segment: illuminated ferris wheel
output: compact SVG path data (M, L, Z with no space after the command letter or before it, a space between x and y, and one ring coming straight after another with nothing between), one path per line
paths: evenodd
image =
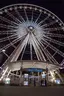
M64 25L62 21L54 14L45 8L30 4L16 4L8 6L7 6L0 9L0 57L1 61L0 63L4 65L5 63L10 62L16 61L19 60L23 60L27 58L27 59L32 60L36 60L40 61L47 62L54 64L58 64L59 65L63 61L64 57Z

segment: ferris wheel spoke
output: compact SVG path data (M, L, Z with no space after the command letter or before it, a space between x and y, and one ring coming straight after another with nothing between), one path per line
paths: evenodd
M30 41L30 54L31 58L30 56L31 60L33 59L32 54L32 43Z
M9 70L7 74L7 78L11 73L11 70Z
M58 45L63 46L64 46L64 43L61 42L49 37L44 35L44 36L46 40Z
M42 43L45 43L47 45L48 44L50 48L61 56L64 57L64 53L52 45L42 38L42 39L44 42Z
M33 11L32 9L31 21L32 23L33 19Z
M12 46L19 41L25 37L26 35L23 36L14 40L2 48L0 50L1 53L3 49L6 49L10 47L11 46Z
M44 20L41 21L37 24L39 25L43 24L49 17L48 15L45 19L44 17Z
M22 22L16 17L8 11L7 12L6 11L7 15L13 19L17 25Z
M6 57L8 57L8 53L7 55L4 51L3 54L5 54Z
M55 27L57 28L44 28L43 31L56 31L63 30L63 28L59 27Z
M46 51L45 46L42 44L40 44L41 49L47 58L52 65L52 61L51 61L49 56L47 52Z
M9 57L8 55L8 59L6 59L2 66L5 66L3 65L7 64L7 62L10 62L14 55L17 49L21 44L21 42L20 42L15 49L10 55ZM21 39L23 39L22 37ZM25 36L24 35L24 37L25 37Z
M50 58L49 54L47 53L46 49L43 49L43 51L45 55L50 63L53 64L52 60ZM45 47L42 47L45 48ZM44 45L43 45L44 46Z
M0 24L0 28L12 29L17 29L19 27L15 27L10 25Z
M0 16L0 19L5 22L13 26L18 26L18 24L13 21L10 20L2 16Z
M15 11L17 14L21 21L21 22L25 22L25 20L22 15L21 15L17 9L15 9Z
M37 48L32 38L31 40L32 44L35 52L38 60L40 60L40 58L38 54Z
M21 41L21 43L17 48L12 56L10 60L12 62L13 61L17 61L18 58L24 47L28 42L29 36L29 34L28 34L23 41L22 43Z
M8 30L6 31L0 31L0 35L5 35L10 34L8 35L12 34L16 34L17 30Z
M25 35L20 37L16 39L11 42L10 42L12 46L19 41L23 41L27 34L25 34Z
M42 60L46 61L41 49L40 49L38 41L33 34L33 38L35 42L36 46L38 49L40 56L41 60Z
M54 59L53 55L51 55L49 51L46 49L45 49L51 61L53 61L54 64L58 64L59 66L59 64L55 58Z
M58 22L54 21L52 21L52 22L41 25L41 27L48 27Z
M43 44L42 43L40 44L45 55L51 64L53 64L53 62L50 57L50 56L47 51L47 50ZM55 62L54 61L54 63L55 63Z
M13 44L18 43L16 42L20 41L20 39L16 39L12 41L10 45L10 43L6 45L2 48L0 50L1 53L4 48L5 50L11 46L13 46Z
M64 65L64 59L63 59L60 64L60 65Z
M40 60L42 60L43 62L42 53L40 49L38 44L37 43L36 39L35 39L33 35L33 39L35 44L37 48L37 50Z
M46 57L47 57L50 63L53 63L54 62L54 64L59 64L53 57L52 58L50 58L50 56L51 54L47 51L47 49L44 47L44 45L39 41L37 39L38 43L42 49L41 49L44 53ZM44 55L43 55L44 61L46 61L46 59L44 58ZM54 59L52 60L52 58ZM52 61L54 61L52 62Z
M36 41L35 42L35 38L33 38L33 35L32 37L34 41L34 43L37 49L37 54L39 55L39 59L42 60L42 57L40 51L39 53L39 48Z
M44 40L41 44L42 47L44 47L43 50L44 49L43 53L45 50L46 54L45 54L49 61L52 62L53 60L54 64L59 64L53 56L54 55L51 55L49 51L45 48L43 44L42 46L42 43L46 45L47 47L47 43L45 43ZM48 57L49 55L49 59Z
M36 38L38 42L38 44L43 52L44 52L45 55L48 59L51 64L52 62L49 57L49 55L46 51L46 49L44 45ZM44 60L45 62L46 60L43 54L42 53ZM56 63L57 63L57 62L56 61Z
M41 49L51 64L52 62L49 57L49 56L46 51L45 49L46 49L44 45L39 41L38 41ZM44 59L45 61L47 60L45 59Z
M0 39L0 42L3 42L8 40L10 39L8 38L13 39L17 38L17 34L16 34L6 37Z
M19 29L13 29L5 31L6 33L7 31L7 35L10 34L17 34L18 30Z
M22 50L21 61L22 59L24 54L27 44L24 46L23 52Z
M62 34L56 34L58 33L54 34L56 33L44 32L44 35L52 37L64 38L64 35Z
M36 24L39 19L42 13L41 11L40 13L35 21Z
M15 50L9 55L11 56L8 56L8 57L3 64L2 67L9 62L11 57Z
M26 8L24 8L24 10L25 16L27 21L29 21L28 16L26 10Z

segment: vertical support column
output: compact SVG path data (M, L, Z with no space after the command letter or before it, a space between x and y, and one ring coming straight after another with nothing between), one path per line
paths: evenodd
M16 75L18 75L18 69L16 72Z
M13 75L12 80L13 78L13 83L15 83L15 75ZM13 74L16 74L14 72L13 70Z
M38 83L39 81L39 71L38 73Z
M39 78L40 80L39 75L39 71L38 74L38 86L39 84Z
M23 81L22 75L22 71L23 67L22 66L23 64L21 62L20 74L20 87L22 85Z
M33 73L32 71L32 75L33 77Z
M46 87L48 84L48 68L46 66L46 79L45 77L46 81L45 79L46 83L45 81L46 85L45 83Z
M18 78L16 77L16 84L18 84ZM18 75L18 69L16 72L16 76L19 76Z
M32 78L31 82L32 80L32 84L34 84L34 78ZM32 77L34 73L35 72L32 72Z

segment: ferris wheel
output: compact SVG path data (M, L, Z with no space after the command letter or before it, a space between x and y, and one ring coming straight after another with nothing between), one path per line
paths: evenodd
M23 60L27 58L30 60L36 60L36 59L40 61L47 62L54 64L56 64L60 65L64 58L64 23L54 14L45 8L30 4L12 4L14 5L7 6L0 9L0 57L1 61L0 63L4 65L5 63L10 62L16 61L19 60Z

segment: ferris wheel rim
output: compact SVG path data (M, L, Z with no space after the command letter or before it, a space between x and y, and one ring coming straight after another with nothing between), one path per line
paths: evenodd
M47 13L48 11L47 15L49 12L52 16L57 17L55 18L60 21L57 23L61 22L63 27L64 25L64 24L60 18L58 17L53 13L47 9L36 5L23 3L24 4L14 4L6 6L2 8L0 8L0 11L7 8L13 7L14 9L14 6L23 6L24 8L24 5L28 6L29 5L33 7L36 7L43 10L44 9Z
M6 5L8 6L2 7L1 6L0 11L3 9L14 6L23 5L29 5L35 7L35 6L39 8L43 9L49 12L53 15L64 25L64 22L54 13L48 9L40 6L38 5L25 3L17 3L19 4L15 3L17 4Z

